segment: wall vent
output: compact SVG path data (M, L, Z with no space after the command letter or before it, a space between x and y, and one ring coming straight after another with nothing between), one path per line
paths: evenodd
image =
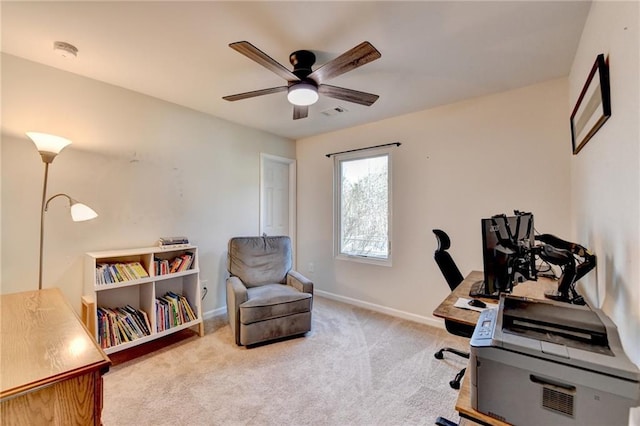
M322 115L323 114L327 116L335 116L349 111L345 108L340 106L335 106L337 107L332 108L322 111Z

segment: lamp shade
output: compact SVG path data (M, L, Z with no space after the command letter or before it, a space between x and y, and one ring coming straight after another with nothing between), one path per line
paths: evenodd
M71 200L71 204L70 211L73 221L77 222L90 220L95 218L99 215L95 211L86 205L78 202L72 199Z
M314 104L319 98L317 87L315 85L305 82L300 82L289 87L287 97L290 103L294 105L302 106L306 106Z
M27 136L33 141L39 151L43 151L57 154L65 147L72 143L68 139L58 136L44 133L32 132L26 132Z
M44 133L34 132L26 132L27 136L33 141L42 157L43 161L48 163L52 162L56 155L65 147L72 143L68 139L58 136Z

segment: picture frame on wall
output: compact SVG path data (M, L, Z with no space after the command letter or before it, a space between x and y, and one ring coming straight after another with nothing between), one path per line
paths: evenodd
M576 155L602 126L611 115L611 106L609 72L608 64L603 54L598 54L589 74L589 75L573 110L570 118L573 154Z

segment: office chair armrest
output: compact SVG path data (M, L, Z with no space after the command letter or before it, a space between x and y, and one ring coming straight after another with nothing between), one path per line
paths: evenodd
M292 270L288 272L286 279L287 285L291 286L302 292L308 293L313 295L313 282L308 279L297 271Z

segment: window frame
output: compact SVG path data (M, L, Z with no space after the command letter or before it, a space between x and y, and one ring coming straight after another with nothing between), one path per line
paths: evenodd
M334 247L334 255L335 259L386 266L392 266L392 246L392 222L393 200L392 196L393 168L393 156L391 147L385 147L381 148L374 148L334 155L333 171L334 225L333 233ZM387 156L387 234L388 254L386 258L370 256L341 253L342 213L342 169L341 165L343 161L363 160L382 156Z

